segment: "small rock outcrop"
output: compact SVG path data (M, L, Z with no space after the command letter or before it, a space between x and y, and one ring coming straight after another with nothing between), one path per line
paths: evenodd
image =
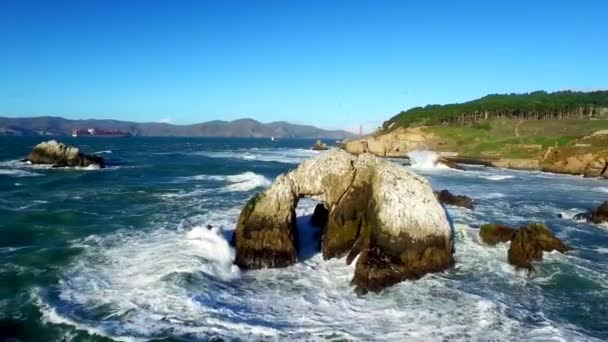
M55 167L79 167L96 166L101 168L105 167L104 159L102 157L94 155L87 155L80 152L78 148L66 145L53 140L37 144L25 159L25 161L35 164L47 164L52 165Z
M513 236L510 247L508 251L508 262L519 268L525 268L529 270L533 270L532 262L542 260L543 252L550 252L556 250L563 253L570 249L550 231L546 225L539 223L532 223L527 226L519 228Z
M313 146L312 145L311 150L320 151L328 150L329 149L327 145L328 144L323 143L321 140L317 140Z
M503 243L511 241L516 231L516 229L511 228L505 225L499 224L485 224L480 227L479 235L482 241L486 244L494 246L499 243Z
M482 241L486 244L494 246L495 244L511 241L508 252L508 262L518 268L524 268L533 271L532 262L542 260L543 252L550 252L556 250L563 253L571 249L556 237L545 224L539 223L533 223L516 229L500 224L485 224L481 226L479 234Z
M320 203L315 206L315 208L313 214L311 218L311 225L315 227L322 228L324 228L328 221L329 211L324 207L326 206Z
M461 195L455 195L451 193L447 190L443 190L439 192L434 192L436 197L438 201L445 204L463 207L469 209L473 210L473 200L467 196Z
M342 150L333 150L305 161L296 169L278 177L269 189L253 197L243 209L240 215L233 240L236 250L236 263L242 268L283 267L296 263L299 248L296 230L295 209L299 198L308 197L323 203L328 212L321 239L321 250L325 259L347 256L347 262L352 262L358 255L353 282L359 291L377 291L407 279L416 279L430 272L437 272L450 268L454 264L452 231L444 210L436 199L428 182L407 169L368 154L354 156Z

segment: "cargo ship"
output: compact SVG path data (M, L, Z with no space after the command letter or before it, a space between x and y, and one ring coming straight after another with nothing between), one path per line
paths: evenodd
M117 131L113 130L105 130L90 128L88 129L84 129L72 130L72 137L86 136L89 137L130 137L133 135L128 132Z

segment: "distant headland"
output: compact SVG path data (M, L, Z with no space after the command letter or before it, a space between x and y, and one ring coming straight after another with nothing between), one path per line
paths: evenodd
M355 134L342 130L326 130L308 125L293 124L282 121L267 123L261 123L253 119L242 119L231 121L211 121L197 124L185 125L176 125L165 123L157 123L153 122L141 123L124 121L88 119L84 120L72 120L59 117L45 116L17 118L0 117L0 136L69 136L76 132L85 132L92 129L101 132L118 132L134 136L185 137L233 137L256 138L321 138L340 139L351 138Z

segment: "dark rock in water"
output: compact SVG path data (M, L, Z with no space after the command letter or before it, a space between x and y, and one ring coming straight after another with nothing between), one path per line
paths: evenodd
M295 210L299 198L311 197L331 208L324 226L321 242L324 259L348 255L347 262L353 262L358 255L353 282L358 292L379 291L400 281L419 278L430 272L437 272L453 267L453 244L451 228L444 210L436 199L428 182L407 169L368 154L354 156L344 151L336 149L305 161L296 169L278 177L270 188L252 198L242 210L233 239L236 250L236 263L243 268L284 267L296 262L299 249L296 227ZM320 219L322 210L318 207Z
M590 220L591 221L595 223L599 223L606 222L608 221L608 201L604 201L598 208L593 211L592 216Z
M604 201L599 207L592 211L587 213L580 213L573 216L573 220L586 221L598 224L604 222L608 222L608 201Z
M105 167L104 159L100 156L92 155L87 155L80 152L78 148L72 147L53 140L37 144L25 160L33 164L46 164L53 165L53 167L79 167L96 166L101 168Z
M492 245L497 245L495 244L511 241L516 230L505 225L497 224L485 224L480 227L479 234L482 240L485 244Z
M461 195L454 195L447 190L443 190L440 192L435 192L435 195L440 202L446 204L467 208L473 210L473 200L467 196Z
M526 226L522 227L517 230L513 236L508 253L508 262L519 268L525 268L529 270L533 270L532 262L542 260L543 252L549 252L555 250L564 253L570 249L550 231L546 225L539 223L533 223Z
M588 221L592 219L593 215L590 213L580 213L573 216L573 219L579 221Z
M311 225L315 227L322 228L324 228L328 221L329 211L325 208L324 204L319 203L315 207L313 214L311 218Z

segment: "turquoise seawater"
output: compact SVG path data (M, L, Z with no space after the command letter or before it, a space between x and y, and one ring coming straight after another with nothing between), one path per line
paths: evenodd
M25 165L19 162L42 138L4 137L0 139L0 337L28 341L60 341L155 340L194 341L222 338L228 340L560 340L608 340L608 227L571 220L573 214L593 208L608 198L608 182L599 179L472 167L466 171L413 167L415 171L428 178L435 190L447 189L476 199L475 211L452 207L445 208L454 224L456 265L452 270L396 285L378 294L356 296L349 284L354 269L342 260L323 261L315 248L319 232L307 224L315 202L303 199L298 208L300 232L303 244L299 263L289 268L243 272L232 264L234 252L228 244L242 205L254 194L268 187L275 177L317 153L307 149L314 141L296 140L173 138L63 138L64 142L80 147L84 152L102 154L110 166L105 169L56 169ZM507 246L489 247L479 244L478 227L487 221L518 225L541 220L575 250L567 254L547 253L534 275L516 272L507 262Z

